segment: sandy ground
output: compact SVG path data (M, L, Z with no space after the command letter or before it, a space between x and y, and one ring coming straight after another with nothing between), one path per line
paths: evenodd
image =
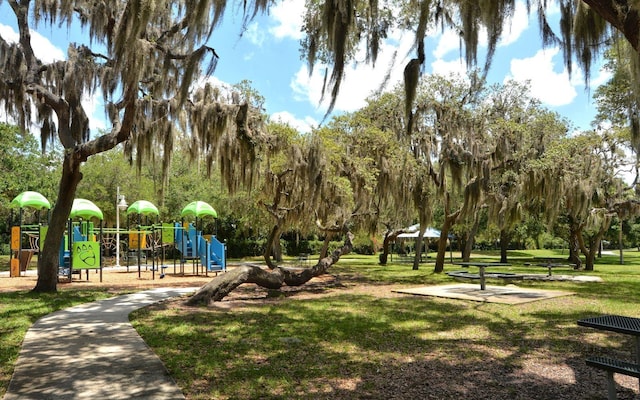
M141 266L138 272L138 266L130 266L128 271L123 267L107 267L103 268L101 280L99 271L89 271L88 278L85 270L81 276L74 274L71 282L61 280L58 284L58 290L67 290L93 288L130 289L144 289L156 287L195 287L204 285L215 277L216 273L210 273L207 277L202 270L200 275L195 274L191 264L185 265L184 274L182 274L178 265L174 274L173 264L167 264L164 278L160 278L161 274L157 270L154 274L150 267ZM10 277L8 272L0 272L0 291L9 291L30 290L35 287L37 280L36 270L24 271L20 277Z

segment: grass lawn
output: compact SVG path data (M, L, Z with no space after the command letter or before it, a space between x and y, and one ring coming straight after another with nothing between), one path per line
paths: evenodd
M600 353L624 359L632 357L633 342L623 335L602 333L575 325L578 318L608 313L640 317L640 253L630 250L624 254L625 266L618 265L618 255L608 255L598 260L594 272L557 269L554 274L600 275L605 282L537 281L515 281L520 286L571 291L577 295L515 305L508 305L395 294L392 288L447 284L455 281L444 274L432 274L433 262L426 262L415 272L408 263L377 266L377 256L348 255L329 271L334 278L287 291L271 292L246 285L224 306L189 308L180 300L164 302L135 312L130 316L135 327L163 361L188 399L487 399L602 399L606 393L604 373L584 366L585 356ZM73 291L37 296L27 292L0 293L0 398L5 393L25 330L40 316L67 307L109 296L104 290ZM524 266L535 256L554 256L541 252L510 252L511 267L503 268L507 272L547 273L545 268ZM634 398L638 392L638 379L631 379L635 386L622 382L617 398ZM474 259L497 260L494 252L475 255ZM444 271L460 269L447 264ZM488 284L506 284L489 279Z
M258 299L252 297L254 289L249 286L240 297L245 299L227 307L185 308L179 300L137 311L132 317L134 326L161 358L189 399L315 399L319 398L364 399L486 399L590 399L604 398L606 392L604 373L584 366L584 357L597 352L623 358L632 357L633 344L627 336L597 332L575 325L578 319L599 314L612 313L640 317L640 255L636 252L627 252L624 266L617 265L618 257L612 254L600 260L594 273L559 268L554 274L589 274L603 277L604 283L589 283L538 281L518 281L519 286L572 291L575 295L513 306L416 296L392 295L390 286L416 286L452 283L452 279L443 274L432 274L433 263L423 264L418 271L413 271L410 264L377 265L375 257L348 256L330 271L338 279L327 287L321 287L280 295L266 292ZM523 264L541 253L521 253L510 257L514 266L504 269L511 272L546 273L546 268L527 267ZM622 388L619 399L638 391L637 379L634 389ZM494 255L483 254L489 261ZM349 289L364 287L360 292ZM447 265L445 271L457 268ZM490 280L489 284L505 284Z

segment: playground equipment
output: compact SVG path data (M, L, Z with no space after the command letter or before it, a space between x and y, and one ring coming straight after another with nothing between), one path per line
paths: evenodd
M61 245L59 256L59 262L58 279L63 278L67 279L71 282L73 273L81 274L81 270L86 270L87 281L89 278L89 269L100 270L100 280L102 283L102 250L99 239L102 235L102 228L103 212L92 202L85 199L75 199L73 203L72 208L68 222L68 227ZM96 219L100 220L100 228L97 234L94 224L90 219Z
M162 235L157 235L156 225L159 212L156 206L151 202L144 200L138 200L129 206L127 210L127 221L129 221L129 216L134 214L137 215L137 229L128 231L128 248L126 254L126 263L128 272L131 259L137 260L138 272L138 277L141 277L141 270L142 262L147 263L147 252L151 251L152 269L152 279L155 279L155 272L161 264L156 265L156 250L162 248ZM149 224L149 219L154 216L156 221ZM148 225L141 225L145 216L145 221ZM164 278L164 273L161 273L160 278Z
M190 259L194 261L194 273L198 274L200 264L204 269L205 273L212 272L226 272L226 251L225 244L221 242L213 235L203 235L201 230L198 230L198 222L202 217L209 216L217 219L217 212L208 203L200 201L194 201L182 209L181 217L195 217L195 224L175 222L174 239L175 247L181 254L181 269L186 259ZM182 271L184 275L184 268Z
M11 205L15 205L19 206L19 220L18 225L11 227L11 231L10 246L11 250L10 263L10 277L19 277L27 268L34 254L39 251L39 245L44 242L44 238L48 227L40 222L40 212L51 208L50 202L40 193L31 191L26 191L21 193L11 201ZM36 220L36 224L23 224L25 208L35 211Z

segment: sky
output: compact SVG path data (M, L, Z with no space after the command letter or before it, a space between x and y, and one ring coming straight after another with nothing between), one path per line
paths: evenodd
M310 75L306 62L300 58L300 43L304 0L281 0L264 16L258 16L243 29L243 17L241 11L229 9L222 23L215 31L209 43L220 57L212 79L220 83L234 84L246 79L264 97L266 110L272 119L286 122L303 132L308 132L322 121L327 109L327 102L320 103L324 66L318 64ZM598 85L607 81L610 75L593 68L589 88L585 88L583 73L575 66L571 76L567 73L560 50L556 48L542 49L536 15L527 16L525 2L519 2L511 22L505 27L488 78L491 83L502 83L509 79L530 83L531 95L539 99L544 106L567 118L579 130L588 130L596 110L591 97ZM349 65L332 115L354 111L363 106L367 97L379 89L387 72L391 71L388 89L401 80L404 64L415 55L410 50L414 36L409 32L392 32L381 48L375 67L363 62ZM425 43L426 57L425 74L466 73L465 63L461 58L459 38L451 31L443 32L430 32ZM65 58L66 48L72 37L75 42L80 32L45 28L32 33L33 44L37 54L45 61ZM9 41L17 41L14 16L4 1L0 6L0 36ZM93 98L86 98L84 103L91 118L92 129L104 128L104 119L98 95ZM480 53L487 50L481 41ZM357 59L364 60L364 53Z

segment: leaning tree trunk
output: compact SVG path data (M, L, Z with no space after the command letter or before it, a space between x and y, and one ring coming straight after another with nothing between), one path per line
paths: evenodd
M335 233L331 231L327 231L325 235L325 240L324 238L323 244L320 250L320 259L327 257L329 249L329 246L331 241L335 235Z
M399 235L405 232L405 229L393 230L395 231L387 230L383 241L383 245L382 252L379 257L379 265L386 265L388 260L388 256L390 252L390 244L396 240Z
M330 256L320 259L316 265L302 270L291 270L281 267L277 267L271 271L264 269L257 265L245 265L231 269L226 273L218 275L211 281L198 290L194 295L187 300L187 305L207 305L213 302L220 301L240 285L244 283L253 283L268 289L280 289L283 285L294 286L299 286L304 284L314 277L319 276L327 272L332 265L338 262L339 258L352 250L353 233L347 232L345 242L341 248L334 251Z
M67 225L67 221L72 207L77 187L82 178L80 170L80 163L76 158L74 152L67 152L64 159L62 175L60 181L58 197L51 213L51 218L47 234L38 259L37 269L38 273L37 283L33 290L35 292L53 292L57 291L57 287L60 245Z

